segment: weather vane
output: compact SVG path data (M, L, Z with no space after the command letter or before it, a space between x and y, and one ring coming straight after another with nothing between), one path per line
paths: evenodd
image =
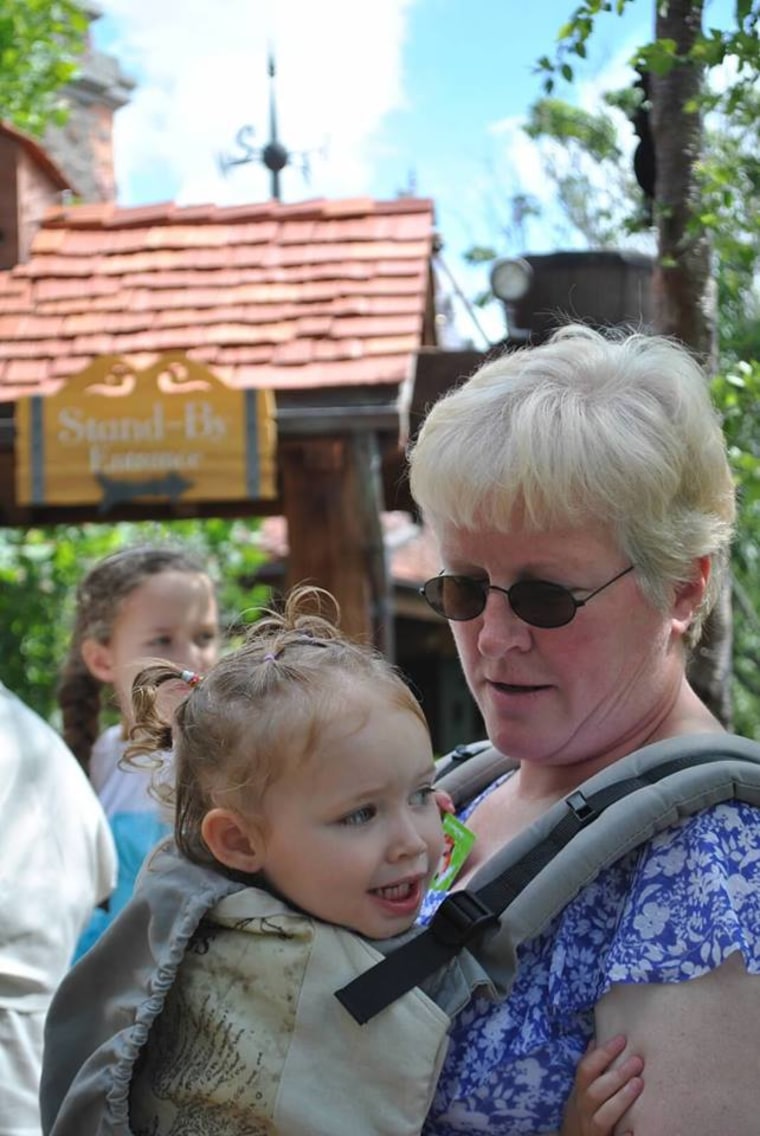
M232 167L260 161L271 173L271 195L273 199L280 201L280 173L286 166L297 164L308 184L310 173L310 151L290 151L278 140L275 89L275 79L276 71L273 53L270 48L268 56L270 127L270 140L262 147L254 146L252 140L255 135L254 127L249 124L243 125L234 137L239 150L237 154L220 153L218 159L220 168L225 177ZM325 157L326 146L317 152Z

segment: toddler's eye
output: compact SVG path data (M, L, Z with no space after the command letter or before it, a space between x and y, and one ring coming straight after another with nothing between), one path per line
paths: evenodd
M367 824L376 814L376 809L372 806L365 806L355 810L341 819L340 823L347 826L353 826Z
M427 785L416 790L410 795L410 804L415 807L425 806L430 801L435 791L431 785Z

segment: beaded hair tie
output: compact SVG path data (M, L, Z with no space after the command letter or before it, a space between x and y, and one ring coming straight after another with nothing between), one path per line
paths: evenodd
M203 676L191 670L184 669L180 673L180 677L183 682L192 687L196 686L202 681Z

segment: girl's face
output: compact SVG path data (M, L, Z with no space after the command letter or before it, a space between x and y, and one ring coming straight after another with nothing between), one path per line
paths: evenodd
M212 584L206 575L174 570L165 570L146 577L121 603L107 644L100 644L91 639L84 641L82 650L86 665L97 678L114 686L123 718L129 718L132 680L149 659L164 659L202 674L217 661L220 641L217 604Z
M413 923L443 851L443 833L438 805L433 790L434 760L429 733L421 720L409 709L371 691L362 697L359 708L337 718L302 761L295 761L265 793L259 820L248 823L238 814L236 821L250 842L248 859L228 863L243 870L262 872L272 886L292 903L323 920L353 929L367 937L381 939L400 933Z

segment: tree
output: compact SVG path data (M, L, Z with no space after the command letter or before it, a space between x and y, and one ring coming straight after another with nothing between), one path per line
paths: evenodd
M636 198L633 173L625 162L616 127L609 114L604 111L590 113L558 99L548 97L537 101L530 109L524 131L532 140L551 139L559 143L559 148L549 149L543 154L543 164L549 178L554 184L568 219L575 229L582 234L589 247L600 249L620 247L621 235L641 227L631 212ZM595 178L594 171L604 175Z
M707 100L704 81L706 70L731 57L736 63L738 79L724 100L735 110L746 103L760 68L760 43L757 36L760 10L757 0L735 0L735 27L727 31L702 28L703 0L667 0L655 3L655 40L638 51L635 62L640 74L649 77L649 115L654 165L653 215L659 241L654 280L657 329L686 343L713 372L717 364L716 299L711 270L712 245L710 229L700 211L699 170L703 152L703 118ZM721 720L730 725L731 627L730 590L726 588L705 629L689 670L696 689ZM559 32L559 47L556 59L543 56L537 66L545 75L545 92L552 95L557 74L569 82L573 79L572 55L583 59L596 17L602 12L623 11L629 0L585 0Z
M715 378L713 385L716 403L721 410L732 463L740 486L738 531L732 557L732 590L734 613L733 677L732 686L735 726L738 732L750 737L760 738L760 624L758 594L760 547L760 440L756 434L760 413L760 354L752 361L736 361Z
M717 656L709 639L702 642L703 654L696 658L698 688L727 722L730 715L729 690L737 729L751 736L760 736L760 618L760 594L757 550L760 545L760 446L755 438L760 406L760 353L760 246L756 204L760 191L760 101L756 86L759 51L756 29L758 4L739 4L736 31L702 33L692 28L693 45L690 49L705 70L732 57L737 63L729 82L718 89L701 84L696 105L704 112L705 126L696 156L687 172L689 210L681 219L683 245L679 246L675 226L669 227L660 243L709 252L708 275L701 285L711 307L717 281L717 337L713 324L703 329L710 337L710 352L717 339L718 373L711 386L722 414L739 489L739 521L732 568L735 614L732 618L724 595L724 627ZM541 59L547 95L531 108L525 130L540 147L547 176L555 187L558 201L574 229L591 247L642 247L641 241L654 241L656 175L651 125L652 71L671 71L678 40L663 37L639 51L631 61L639 74L631 87L604 95L604 107L593 114L565 103L553 93L555 72L572 79L570 64ZM565 54L574 43L581 58L597 12L612 10L610 4L587 4L576 10L580 31L571 23L563 27ZM630 162L630 138L624 142L625 118L612 119L613 111L622 111L639 137L640 146ZM673 249L660 259L659 269L675 268ZM477 260L493 259L496 251L479 246ZM640 186L648 190L643 198L631 174L632 163ZM669 218L667 206L661 204L663 226ZM725 628L733 626L733 650ZM718 694L710 694L709 682L717 683Z
M66 110L60 96L62 89L76 74L78 59L87 47L89 21L79 4L72 0L4 0L0 12L0 118L35 136L41 136L48 124L59 124L66 119Z

